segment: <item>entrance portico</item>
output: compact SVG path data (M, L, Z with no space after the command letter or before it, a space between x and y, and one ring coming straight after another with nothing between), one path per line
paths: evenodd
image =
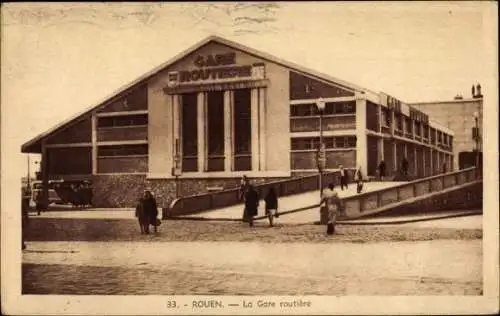
M180 94L173 90L164 89L172 101L174 116L173 136L175 140L172 150L173 155L180 155L182 158L180 167L183 173L229 172L240 171L266 171L265 109L266 105L265 97L266 83L262 82L260 87L255 87L255 84L237 83L239 84L211 85L210 91L198 92L185 89Z

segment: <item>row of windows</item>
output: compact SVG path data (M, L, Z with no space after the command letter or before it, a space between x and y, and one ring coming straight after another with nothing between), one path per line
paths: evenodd
M347 102L328 102L325 104L325 108L323 112L324 115L343 114L351 114L355 113L355 101L351 101ZM320 115L316 103L309 103L307 104L300 104L291 106L291 117L309 116L313 116Z
M326 149L333 148L356 148L356 136L345 136L343 137L324 137L323 140ZM306 137L302 138L291 138L291 150L305 150L318 149L320 144L319 137Z
M451 143L452 136L446 134L438 131L438 142L442 141L446 144ZM387 127L391 125L391 118L388 114L388 110L382 110L383 121ZM403 131L403 116L396 116L396 130ZM412 128L411 119L405 117L405 131L408 133L412 133ZM416 136L421 136L421 122L415 122L414 132ZM423 130L423 138L429 138L429 132L428 125L424 125ZM431 128L430 133L431 141L434 141L436 129Z
M98 122L97 127L114 127L133 126L148 125L148 114L140 114L138 115L126 115L107 117L102 117L98 118Z
M102 146L98 147L98 157L122 156L144 155L148 155L148 144L141 144L139 145L122 145Z

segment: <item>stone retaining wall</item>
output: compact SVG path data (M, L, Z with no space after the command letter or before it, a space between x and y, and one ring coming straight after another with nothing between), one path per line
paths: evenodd
M96 175L92 177L93 194L92 207L114 208L123 207L134 207L138 199L143 193L145 189L151 190L155 196L159 207L165 207L169 205L176 196L176 183L175 179L156 179L148 180L145 174L129 174L125 175ZM220 187L224 189L238 188L240 183L240 177L236 178L184 179L179 179L179 196L187 196L197 194L207 193L209 187ZM250 182L255 185L280 180L288 178L249 178Z

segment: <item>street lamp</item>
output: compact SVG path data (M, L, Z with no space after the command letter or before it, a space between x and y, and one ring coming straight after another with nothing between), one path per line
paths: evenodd
M31 191L30 174L30 156L28 152L27 157L27 193L29 194Z
M319 180L320 198L322 194L323 184L322 174L326 164L325 149L325 147L323 141L323 128L322 124L323 114L325 107L325 102L321 96L316 102L316 106L318 111L320 115L319 122L319 126L320 136L319 143L318 160Z
M473 114L475 122L475 131L473 135L475 141L476 157L476 164L475 162L476 168L479 168L479 161L480 143L479 124L478 125L479 118L479 114L477 111L473 113Z

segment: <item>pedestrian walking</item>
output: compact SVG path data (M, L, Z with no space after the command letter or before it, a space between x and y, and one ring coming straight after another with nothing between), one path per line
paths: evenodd
M269 220L269 223L272 228L273 225L273 221L274 217L278 218L279 217L278 212L278 201L276 193L273 187L271 187L268 192L265 198L265 211L267 216Z
M344 169L342 165L339 166L340 180L341 190L344 190L344 186L347 190L348 187L347 182L347 173L345 169Z
M363 188L363 175L361 169L361 167L360 167L356 170L355 175L355 180L357 184L357 192L358 194L362 192Z
M320 207L324 203L328 213L327 230L327 235L331 235L335 233L335 226L337 218L339 211L341 211L342 207L341 201L337 193L334 189L334 184L330 183L327 188L323 189L322 198L320 203Z
M149 225L152 225L154 228L154 232L157 233L158 225L159 227L160 222L157 218L158 214L157 204L155 199L150 191L146 190L144 193L144 196L142 200L142 209L144 213L145 217L145 223L146 227L145 233L149 235Z
M245 195L244 221L248 222L249 226L253 226L253 220L254 218L258 213L259 198L258 194L254 189L252 185L248 185L247 191Z
M386 175L386 165L384 160L381 160L378 167L380 179L383 182Z
M143 197L139 197L135 212L135 216L138 220L139 225L141 234L146 234L146 230L147 232L149 230L148 223L145 212L144 213L143 202Z
M25 237L29 222L29 188L24 188L23 186L22 195L22 203L21 207L22 215L22 250L26 249L26 239Z
M249 185L249 181L245 175L243 175L241 180L240 181L239 195L239 199L240 201L244 199L247 190Z
M404 157L402 161L402 172L404 176L408 176L409 164L409 163L406 157Z

